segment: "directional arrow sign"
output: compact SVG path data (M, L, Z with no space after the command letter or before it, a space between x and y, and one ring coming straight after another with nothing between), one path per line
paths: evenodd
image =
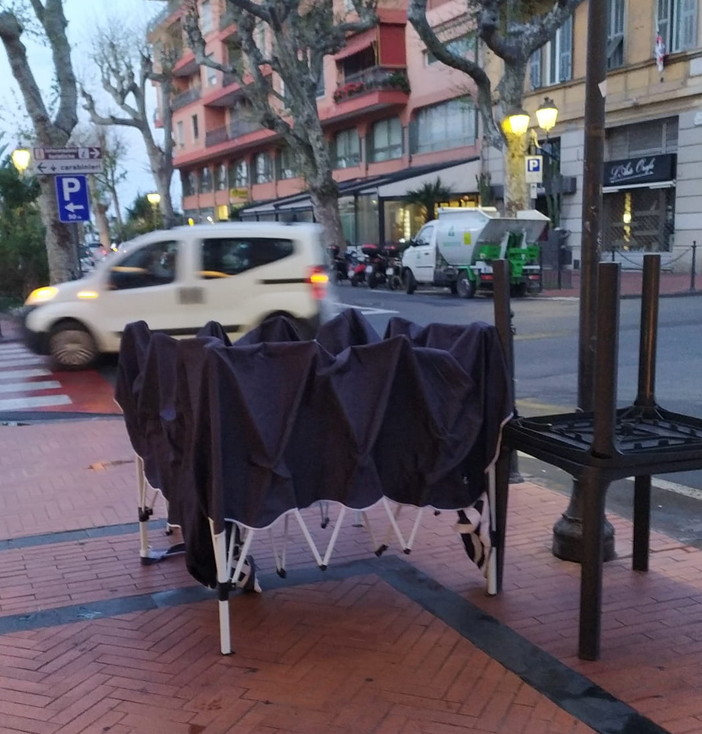
M56 190L60 222L67 222L89 221L90 217L88 198L87 176L79 175L56 175Z
M102 157L102 149L98 146L91 146L87 147L68 147L64 148L56 147L38 147L33 149L33 156L35 161L63 160L82 159L98 159Z
M33 173L43 175L78 174L100 173L103 168L103 163L101 158L93 159L87 158L85 159L57 159L34 161Z

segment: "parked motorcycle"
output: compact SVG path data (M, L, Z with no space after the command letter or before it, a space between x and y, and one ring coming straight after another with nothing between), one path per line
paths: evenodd
M365 276L368 287L372 289L385 283L387 279L386 273L387 265L387 259L382 250L378 245L370 244L364 244L361 249L366 258Z
M397 290L402 289L403 285L401 275L402 268L401 261L401 248L397 245L385 245L383 249L386 259L386 284L390 290Z
M349 273L349 269L354 263L354 259L350 253L346 252L341 254L339 246L333 245L328 247L330 258L330 272L332 280L337 283L350 278Z
M355 254L350 254L351 260L348 268L347 273L351 286L355 287L366 282L366 261L358 258Z

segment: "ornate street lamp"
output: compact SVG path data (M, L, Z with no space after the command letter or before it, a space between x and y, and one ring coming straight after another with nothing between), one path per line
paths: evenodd
M503 129L506 134L510 134L518 136L526 134L529 126L530 118L529 114L519 107L510 111L505 117L502 124Z
M26 171L31 161L31 154L29 150L25 148L17 148L12 152L11 157L12 162L18 172L22 174Z
M545 131L548 138L548 134L553 128L557 122L559 111L552 99L548 97L546 97L541 105L537 109L535 113L537 120L538 126Z

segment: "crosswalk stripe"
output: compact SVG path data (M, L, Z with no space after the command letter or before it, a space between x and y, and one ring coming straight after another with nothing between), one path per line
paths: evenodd
M73 401L66 395L48 395L32 397L0 399L0 411L10 411L34 408L46 407L70 404Z
M26 365L34 365L45 364L45 360L40 357L29 356L25 358L21 358L13 357L13 358L0 361L0 367L4 368L7 367L20 367Z
M50 370L43 368L32 368L28 369L0 371L0 381L10 379L14 379L12 380L47 376L52 374Z
M10 383L0 382L0 393L17 392L22 392L26 393L44 390L61 388L61 383L54 380L43 380L45 381L28 382Z

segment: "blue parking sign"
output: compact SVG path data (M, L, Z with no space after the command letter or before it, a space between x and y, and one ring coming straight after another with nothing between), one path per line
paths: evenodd
M86 175L57 175L55 179L56 183L56 191L59 213L60 222L68 222L89 221L90 217L87 179Z
M542 183L543 171L543 157L540 155L527 155L525 158L525 179L527 183Z

